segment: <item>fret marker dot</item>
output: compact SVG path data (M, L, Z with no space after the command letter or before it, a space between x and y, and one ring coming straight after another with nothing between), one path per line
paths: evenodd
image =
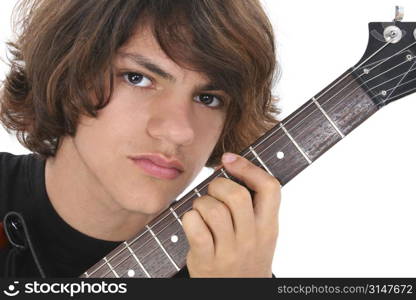
M176 243L179 239L177 235L172 235L171 237L171 241L174 243Z
M131 269L127 271L129 272L126 274L130 277L133 277L135 275L135 271Z
M284 153L281 151L280 151L276 153L277 158L279 159L283 159L284 157Z

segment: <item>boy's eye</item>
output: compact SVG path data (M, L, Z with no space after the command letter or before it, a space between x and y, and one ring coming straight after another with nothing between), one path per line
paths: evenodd
M138 73L130 72L128 72L123 74L123 78L130 84L140 87L150 87L152 83L152 82L150 79L143 75Z
M200 102L208 106L213 107L220 107L223 103L222 99L214 95L208 94L202 94L195 97L193 98L198 102Z
M128 84L138 87L145 88L150 87L152 84L152 80L144 75L139 73L133 72L126 72L122 74L123 78L128 82ZM210 94L201 94L199 95L194 97L194 100L203 104L210 107L217 108L222 106L223 105L223 101L221 97Z

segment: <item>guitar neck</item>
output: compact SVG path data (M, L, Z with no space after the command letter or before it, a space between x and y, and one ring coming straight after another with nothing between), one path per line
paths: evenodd
M342 75L326 88L245 149L240 154L278 179L283 186L373 114L382 106L383 102L379 95L374 93L354 74L354 70L350 69ZM192 208L193 200L207 194L208 184L217 177L223 177L239 181L227 174L224 168L216 171L193 190L169 207L144 228L133 238L124 242L96 264L80 276L83 277L171 277L186 265L186 257L189 247L180 219L183 214Z

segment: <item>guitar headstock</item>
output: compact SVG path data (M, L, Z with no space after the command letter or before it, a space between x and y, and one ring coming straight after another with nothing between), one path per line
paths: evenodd
M402 22L403 12L402 8L396 7L396 18L391 22L373 22L369 23L369 39L366 51L361 59L353 68L353 73L371 95L382 106L412 93L416 92L416 22Z

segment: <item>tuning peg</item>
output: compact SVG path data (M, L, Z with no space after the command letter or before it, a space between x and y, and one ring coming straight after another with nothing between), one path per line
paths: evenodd
M391 26L386 27L383 33L384 37L386 42L394 44L399 42L402 38L403 37L403 33L401 29L398 27L393 25Z
M402 6L395 6L395 17L393 21L396 22L402 21L404 16L404 7Z

